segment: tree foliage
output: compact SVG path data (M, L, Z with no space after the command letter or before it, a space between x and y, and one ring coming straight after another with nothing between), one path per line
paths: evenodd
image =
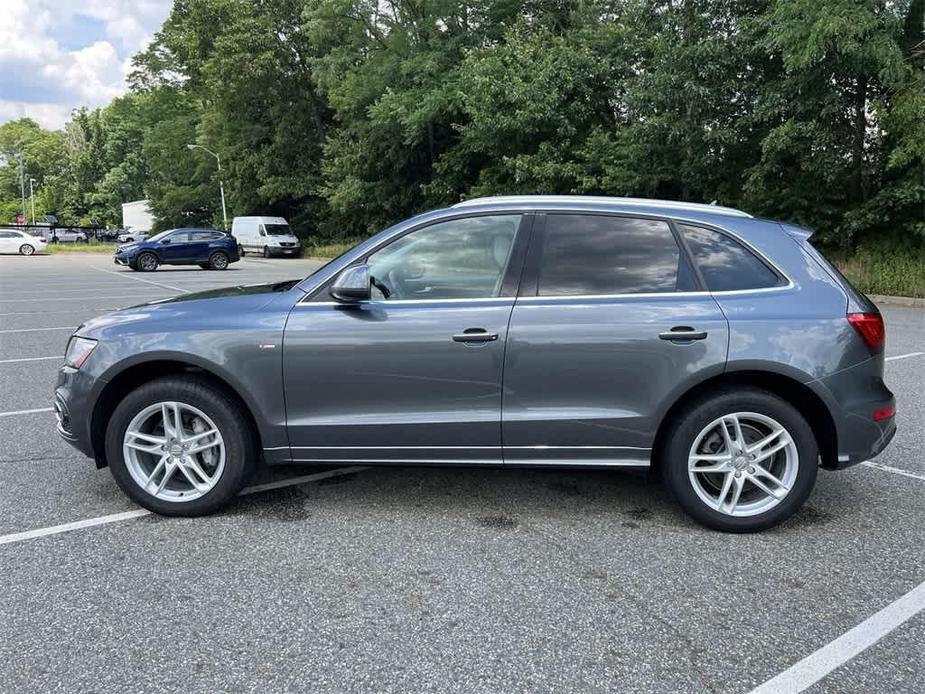
M121 202L148 197L161 226L222 222L217 182L224 180L230 215L263 213L285 215L303 235L352 236L372 232L413 213L476 195L511 193L577 193L647 196L728 204L817 228L833 243L852 245L879 234L925 239L925 0L429 0L175 0L172 12L148 48L135 57L131 91L100 110L77 110L63 132L46 132L27 119L0 125L0 153L23 153L30 176L40 180L39 206L71 220L118 224ZM18 210L18 175L10 158L0 170L0 214L7 218ZM221 173L211 155L186 147L195 142L221 155Z

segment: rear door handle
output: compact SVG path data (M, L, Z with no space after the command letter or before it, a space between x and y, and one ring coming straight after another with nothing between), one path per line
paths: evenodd
M659 338L663 340L674 341L687 341L702 340L708 337L707 331L699 331L687 326L677 326L672 328L669 332L664 332L659 334Z
M484 343L494 341L498 339L498 333L490 333L481 328L470 328L465 330L462 334L453 335L452 339L456 342L471 343Z

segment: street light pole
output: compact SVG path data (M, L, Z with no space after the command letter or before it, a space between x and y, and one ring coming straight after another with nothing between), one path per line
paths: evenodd
M18 159L19 165L19 172L21 191L21 208L23 220L25 223L26 215L26 209L24 187L24 159L22 154L13 155Z
M220 192L223 216L223 223L226 230L228 229L227 212L226 207L225 196L223 186L223 182L221 174L221 167L220 158L218 154L201 145L195 144L188 144L187 148L191 150L200 149L211 155L216 159L219 176Z
M31 213L32 213L32 225L35 226L35 213L34 194L34 190L33 185L36 180L37 179L31 178L29 179L30 185Z

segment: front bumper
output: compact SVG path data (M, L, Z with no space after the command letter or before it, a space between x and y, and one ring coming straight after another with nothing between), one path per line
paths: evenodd
M54 397L54 407L57 420L57 431L60 437L86 456L97 458L93 449L90 426L93 406L95 401L94 388L99 385L98 381L83 371L64 366L59 371ZM98 467L101 460L97 459Z
M129 266L131 261L130 257L124 254L116 254L113 259L114 264L125 266Z
M284 257L297 257L301 255L301 249L299 246L287 247L280 247L266 246L271 256Z

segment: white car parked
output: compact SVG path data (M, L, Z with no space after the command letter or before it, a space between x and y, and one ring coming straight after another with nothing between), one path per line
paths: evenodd
M232 224L232 234L237 241L242 257L246 252L259 253L266 257L277 256L301 256L301 245L299 240L292 232L286 220L280 217L249 216L251 217L235 217Z
M8 229L0 229L0 253L17 253L21 255L30 256L36 253L41 253L46 251L47 247L47 242L45 238L38 236L34 236L20 230Z

